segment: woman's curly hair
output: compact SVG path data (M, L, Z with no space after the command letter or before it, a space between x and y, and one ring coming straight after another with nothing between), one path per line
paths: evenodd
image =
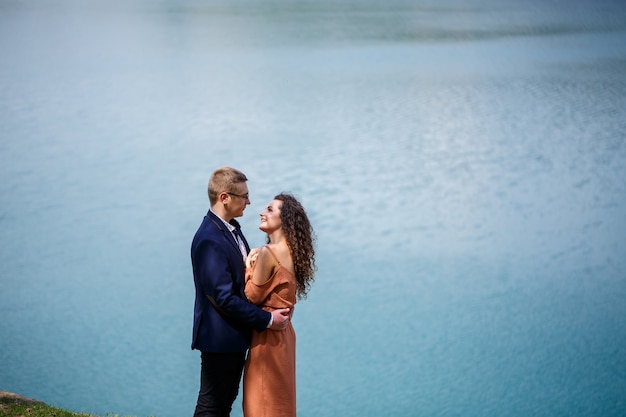
M314 279L314 275L317 269L315 262L315 234L304 208L298 200L293 195L283 192L274 197L275 200L279 200L283 203L280 211L280 216L284 233L291 252L297 284L297 295L298 299L305 299Z

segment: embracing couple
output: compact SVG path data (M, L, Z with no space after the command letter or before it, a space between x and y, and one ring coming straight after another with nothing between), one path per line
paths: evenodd
M246 176L235 168L225 167L216 170L211 176L208 187L210 210L204 218L192 242L191 255L196 294L195 300L192 348L201 351L201 383L194 417L228 417L238 392L241 377L243 371L243 417L296 417L295 333L291 323L291 317L296 300L305 297L314 277L315 267L313 230L303 207L292 195L284 193L276 196L260 214L260 229L267 234L267 245L251 250L235 218L242 216L246 207L250 204Z

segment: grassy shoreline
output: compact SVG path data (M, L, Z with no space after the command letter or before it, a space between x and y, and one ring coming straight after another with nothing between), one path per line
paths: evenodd
M10 392L4 391L0 391L0 417L100 417L87 413L78 413L49 405L41 401ZM107 412L104 417L123 417L116 414ZM133 416L123 416L126 417L135 417Z
M57 417L98 417L89 414L81 413L76 413L48 405L43 402L22 396L17 394L4 391L0 391L0 417L48 417L52 416Z

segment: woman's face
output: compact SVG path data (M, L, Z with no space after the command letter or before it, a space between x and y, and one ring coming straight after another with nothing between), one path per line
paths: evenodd
M262 231L266 233L270 233L282 227L282 222L280 217L282 204L282 201L278 200L272 200L268 205L264 211L260 213L261 223L259 227Z

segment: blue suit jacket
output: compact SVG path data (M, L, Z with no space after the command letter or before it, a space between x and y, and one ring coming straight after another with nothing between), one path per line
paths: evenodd
M269 322L271 314L247 302L244 292L245 267L240 250L233 236L217 216L209 210L194 237L191 248L191 256L196 294L194 312L193 336L191 348L206 352L243 352L249 347L252 329L263 331ZM230 222L238 228L238 223L234 220ZM249 243L242 237L247 249Z

